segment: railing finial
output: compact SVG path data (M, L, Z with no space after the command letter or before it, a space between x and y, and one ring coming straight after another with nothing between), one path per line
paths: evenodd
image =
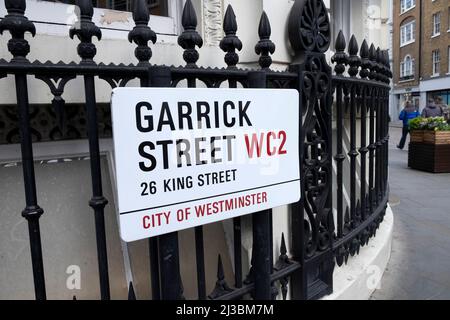
M260 65L262 69L269 69L272 63L272 57L268 54L274 54L276 47L274 43L270 39L271 33L271 29L270 22L267 15L265 11L263 11L260 21L259 26L258 32L260 39L256 46L255 45L255 50L256 54L260 55L259 61L259 65Z
M215 287L213 291L208 297L210 299L216 299L228 293L233 291L228 285L225 279L224 271L223 266L221 255L219 253L218 258L217 279Z
M8 43L8 50L13 56L12 62L27 61L26 57L30 51L30 47L28 41L24 39L25 32L30 32L34 38L36 31L34 24L25 16L26 4L26 0L5 0L5 6L8 13L0 22L0 35L6 30L8 30L12 37Z
M136 300L136 297L134 287L132 282L130 280L129 284L128 293L128 300Z
M197 17L191 0L186 0L182 16L182 25L184 29L182 33L178 38L178 44L185 50L183 56L183 57L186 62L188 67L196 67L196 63L199 58L199 54L195 48L197 45L200 49L203 45L203 41L201 37L196 30L197 24Z
M377 75L376 80L383 82L385 82L384 77L384 68L382 55L380 47L377 47L376 52L376 57L377 71Z
M223 29L225 33L225 37L221 40L220 44L220 48L226 53L225 58L225 62L229 69L234 69L239 61L239 57L235 50L242 50L242 43L240 39L236 36L237 28L236 16L231 5L228 5L224 18Z
M372 80L376 79L377 64L376 61L376 50L374 44L372 43L369 50L370 71L369 75L369 79Z
M366 40L364 40L361 46L360 53L361 61L361 65L360 76L362 79L366 79L368 76L370 72L369 70L370 66L369 53L369 48Z
M388 75L389 81L390 84L390 79L391 79L393 75L391 70L390 59L389 50L385 50L385 58Z
M102 34L100 28L95 25L92 21L93 11L93 6L91 0L77 0L76 3L80 10L80 19L79 28L73 27L75 28L70 29L69 35L72 39L76 36L80 40L80 44L78 45L77 50L79 55L82 59L82 63L94 63L93 59L97 52L95 45L92 42L92 38L96 36L98 40L101 40Z
M350 40L348 51L349 55L348 62L350 67L348 71L349 75L352 77L356 77L356 74L357 76L359 69L360 64L361 66L361 61L357 54L358 54L358 49L359 49L357 41L355 36L353 34Z
M336 51L331 60L334 64L336 62L335 71L337 75L341 75L345 72L346 66L348 62L348 57L346 53L345 52L346 46L346 42L345 37L342 31L342 29L338 34L335 44L335 49Z
M138 46L135 50L135 57L139 60L139 64L148 64L148 63L152 56L152 51L148 44L149 40L154 44L157 39L157 35L148 25L150 17L148 8L146 0L135 0L134 3L133 14L133 18L135 22L135 27L129 33L128 38L129 42L133 42Z

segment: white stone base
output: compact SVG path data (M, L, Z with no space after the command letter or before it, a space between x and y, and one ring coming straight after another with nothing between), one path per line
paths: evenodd
M335 268L333 282L334 280L334 293L323 298L323 300L367 300L378 287L382 276L385 270L390 257L394 222L393 213L390 206L388 206L384 220L379 229L375 238L371 239L368 246L361 248L359 256L350 257L347 265Z

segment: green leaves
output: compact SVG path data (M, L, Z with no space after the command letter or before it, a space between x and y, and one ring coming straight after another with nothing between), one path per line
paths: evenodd
M417 130L438 131L450 131L450 126L443 117L437 117L427 118L417 117L419 118L412 119L409 123L410 130Z

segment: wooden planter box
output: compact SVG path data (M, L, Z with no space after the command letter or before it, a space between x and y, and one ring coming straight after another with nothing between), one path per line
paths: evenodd
M424 141L424 132L426 131L420 130L414 130L410 132L410 139L412 143L420 143Z
M423 136L423 142L426 143L430 144L441 145L450 144L450 131L435 131L437 132L431 131L424 131Z
M408 166L413 169L434 173L450 173L450 144L439 144L419 143L411 142L409 148Z

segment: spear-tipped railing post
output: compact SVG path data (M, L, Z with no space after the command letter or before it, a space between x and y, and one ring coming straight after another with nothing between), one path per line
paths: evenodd
M358 55L358 51L359 47L358 48L358 43L355 36L353 34L352 36L349 43L348 51L349 55L348 59L348 63L350 67L348 71L349 75L352 77L356 77L357 74L358 76L359 66L361 65L361 61Z
M239 61L239 55L235 52L242 50L242 43L236 35L237 29L237 25L236 18L235 14L231 5L228 5L224 18L223 27L225 37L221 40L220 44L220 48L226 53L225 58L225 62L229 69L235 69Z
M346 42L345 37L342 31L342 29L338 34L337 38L335 42L335 53L332 58L331 61L336 64L335 67L335 72L337 75L341 75L345 72L346 66L348 62L348 56L345 52L346 46Z
M46 292L42 249L39 220L43 213L43 209L38 205L36 188L33 153L29 108L27 78L26 73L22 72L15 73L15 80L18 112L19 116L19 124L23 175L25 190L25 196L26 206L21 215L27 220L28 224L31 258L33 273L35 296L37 300L46 300ZM0 35L5 31L9 31L12 36L8 43L8 49L13 56L11 63L16 64L20 63L25 64L29 63L26 57L30 51L30 47L27 40L25 40L25 33L28 32L34 36L36 32L34 24L25 17L26 4L26 0L5 0L5 6L8 13L0 22Z
M258 34L260 39L258 43L256 44L255 49L256 54L260 55L259 62L260 67L264 70L268 70L272 63L272 59L270 55L275 53L276 46L270 39L271 33L271 29L270 22L266 13L264 10L261 16L258 30Z
M191 0L186 0L182 15L182 25L184 30L178 38L178 43L184 50L183 57L188 67L196 67L196 63L199 58L199 54L196 48L197 45L200 49L203 45L203 41L200 35L196 30L197 24L197 18L194 7Z
M110 293L108 263L105 226L104 209L108 202L103 193L101 171L101 161L99 143L96 98L94 76L89 74L84 76L84 82L89 146L92 186L92 197L88 205L93 209L95 222L98 261L100 288L101 300L110 300ZM101 31L92 21L93 11L92 0L77 0L76 3L80 10L80 23L78 28L72 28L70 31L70 38L77 37L80 42L77 49L81 60L80 65L95 65L94 58L97 51L95 46L92 42L93 37L97 37L100 40L102 36Z
M135 50L135 55L139 62L139 65L148 65L150 60L152 56L152 51L148 44L149 40L154 44L157 39L157 35L148 25L150 17L147 1L145 0L135 0L133 10L133 18L135 22L135 26L129 33L128 38L129 42L133 42L138 46Z
M233 291L228 285L225 279L224 270L221 256L220 253L218 257L217 274L217 279L215 287L213 291L208 297L209 299L213 300L219 298L224 295Z
M366 40L364 40L361 46L360 52L361 62L361 66L360 75L361 79L366 79L368 76L370 72L369 70L370 66L369 53L369 48Z

